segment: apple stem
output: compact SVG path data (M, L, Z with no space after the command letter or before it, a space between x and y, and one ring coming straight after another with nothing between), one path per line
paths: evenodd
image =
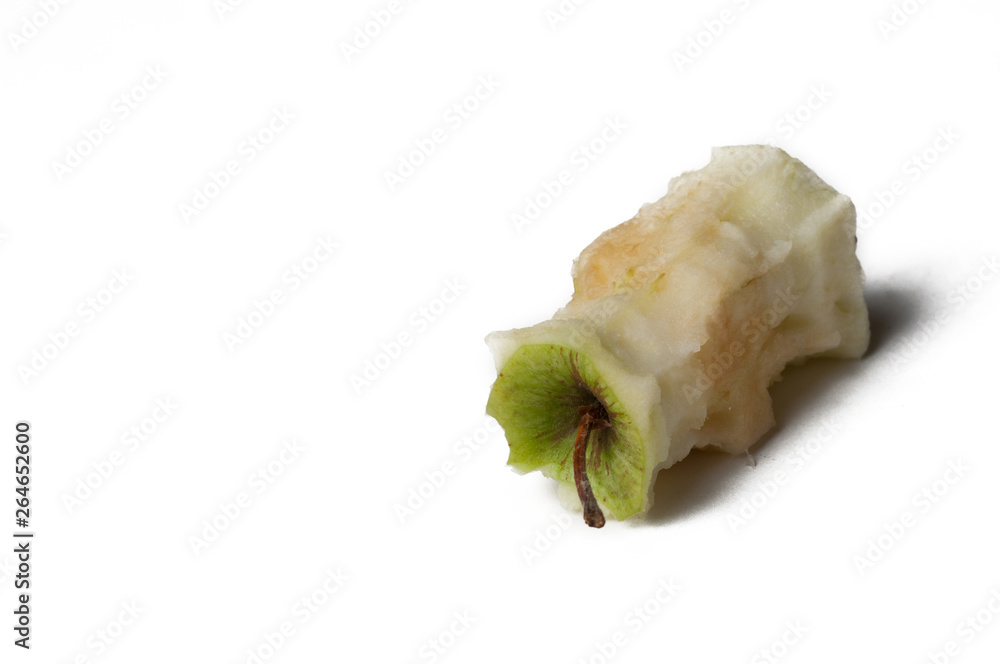
M573 450L573 460L574 478L579 498L583 506L584 519L588 526L601 529L605 524L605 518L598 504L590 484L586 469L586 453L590 431L594 429L604 428L611 425L606 419L606 413L601 405L596 405L579 407L580 422Z

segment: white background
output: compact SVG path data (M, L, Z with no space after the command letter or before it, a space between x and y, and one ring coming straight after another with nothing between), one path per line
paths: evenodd
M1000 252L995 209L1000 9L988 0L909 1L890 31L890 1L588 2L559 22L547 14L558 2L408 1L358 54L343 49L388 2L247 2L221 13L211 0L67 2L46 18L38 2L11 0L0 11L2 83L0 169L0 407L4 442L2 538L13 543L13 424L32 423L33 649L13 647L12 543L0 556L3 662L246 662L251 648L269 662L579 662L621 661L753 662L763 649L783 662L924 661L956 642L943 661L994 662L1000 649L1000 591L996 403L998 279L989 264ZM547 318L571 296L570 261L596 236L664 193L670 177L706 164L711 146L765 142L779 144L868 211L857 247L867 275L874 345L863 361L813 363L789 371L773 392L778 426L754 450L757 461L698 453L660 476L650 517L593 531L560 509L551 481L507 469L505 441L482 412L495 370L482 339L490 330L526 326ZM573 181L520 233L512 220L565 168ZM445 138L400 186L390 187L385 177L440 127ZM401 332L411 342L360 391L350 382ZM242 344L226 340L276 288L284 298ZM232 159L241 170L194 215L182 213ZM578 159L609 119L625 127L593 161ZM259 151L245 142L268 126L276 109L295 117ZM317 592L326 602L302 622L301 597ZM192 546L213 519L223 528L206 548ZM287 621L293 630L273 652L265 639ZM233 520L219 512L242 492L249 498ZM142 611L129 625L116 626L123 601ZM458 612L475 621L455 639L447 635ZM348 581L327 598L323 578L339 571ZM154 429L157 398L177 405ZM441 311L439 299L448 281L461 293ZM340 247L312 263L319 237ZM943 481L951 462L969 468L952 485ZM127 274L128 286L104 293L116 270ZM280 462L283 442L294 439L303 451ZM458 122L450 109L463 101L476 109ZM72 150L87 153L67 174L64 166ZM315 268L299 285L286 272ZM133 443L128 430L145 426L149 436ZM261 486L259 467L281 472Z

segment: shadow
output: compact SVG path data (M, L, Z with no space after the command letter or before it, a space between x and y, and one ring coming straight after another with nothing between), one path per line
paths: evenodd
M837 392L849 392L872 364L867 360L884 350L894 340L915 329L918 322L928 314L922 293L916 289L885 285L871 285L864 294L868 305L872 335L869 349L861 360L814 359L798 366L787 367L782 373L781 380L770 387L776 425L751 447L751 454L759 454L766 450L766 455L779 457L793 448L798 441L782 433L787 429L823 416L827 399ZM647 514L634 520L634 525L658 525L669 522L682 521L723 502L753 469L749 456L694 450L687 458L660 473L655 481L653 506Z
M927 302L920 291L912 287L886 286L872 286L865 291L865 298L868 305L871 331L871 341L863 360L873 356L881 350L887 342L911 330L921 319L931 315Z

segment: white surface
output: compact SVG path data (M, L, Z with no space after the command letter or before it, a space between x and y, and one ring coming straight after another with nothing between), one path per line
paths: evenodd
M784 654L780 662L927 661L953 639L961 653L946 661L986 662L1000 653L1000 616L989 610L990 592L1000 589L996 417L998 279L977 283L979 266L1000 254L995 208L1000 8L985 0L928 2L886 39L877 25L894 11L891 2L590 2L552 30L544 13L559 3L408 2L362 53L348 63L339 46L386 3L246 2L220 20L210 2L69 2L15 52L8 35L2 46L2 150L0 408L5 435L3 539L13 532L13 423L29 419L33 433L33 650L12 646L13 579L0 567L4 662L242 662L287 620L295 630L266 662L432 661L428 647L464 611L476 620L436 662L603 661L597 647L621 634L612 661L752 662L762 648ZM482 413L494 370L482 337L490 330L531 324L549 316L571 295L570 262L591 239L664 192L669 177L707 163L710 146L771 141L785 148L866 209L898 178L906 190L859 238L875 332L874 350L862 362L813 364L791 371L774 392L779 427L747 459L697 454L661 476L651 519L592 531L576 515L566 523L549 480L509 472L501 434L473 453L455 444L492 426ZM535 222L517 234L510 217L565 168L573 182ZM447 138L404 184L391 192L382 175L438 127ZM185 224L179 209L230 159L242 170L204 212ZM223 338L275 288L287 297L249 340L230 353ZM242 491L251 502L209 548L196 557L189 539ZM27 385L17 370L58 330L75 321L81 332ZM359 396L349 379L402 331L413 341ZM51 166L107 117L114 130L61 182ZM916 521L873 567L860 574L855 558L907 511ZM402 525L394 506L449 461L456 472ZM83 505L68 511L63 498L115 450L124 460ZM726 8L730 22L695 61L679 71L673 56ZM240 144L285 107L295 118L252 162ZM141 445L120 442L123 433L153 413L156 399L170 399L178 409ZM305 623L298 601L339 568L350 580ZM283 277L329 235L341 245L299 288ZM912 496L942 478L954 459L971 468L926 514ZM261 494L252 475L294 437L304 449ZM133 281L90 321L77 307L124 268ZM790 480L736 533L729 519L783 469ZM958 137L918 179L905 163L949 126ZM627 125L609 148L582 170L577 148L599 134L608 119ZM448 110L491 76L500 85L461 125ZM423 329L410 322L455 278L465 290ZM143 613L100 653L94 640L131 600ZM125 118L119 99L158 65L166 75ZM40 5L18 0L0 10L0 28L17 33ZM679 589L647 623L629 612L656 597L669 578ZM802 464L796 454L829 421L837 430ZM797 130L781 121L811 99L815 108ZM979 631L958 631L960 622L979 613L991 623ZM788 649L778 643L796 620L807 630ZM547 530L553 539L540 557L525 559ZM920 325L941 316L948 318L927 335Z

